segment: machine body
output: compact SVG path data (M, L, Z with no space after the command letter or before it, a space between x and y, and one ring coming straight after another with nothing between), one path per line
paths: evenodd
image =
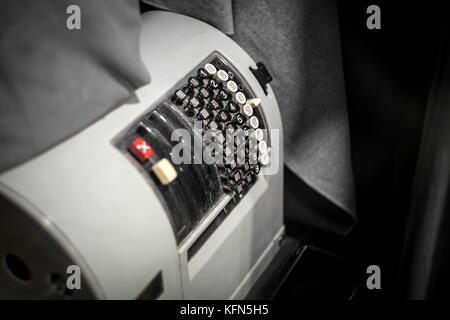
M248 99L258 99L258 105L253 109L260 125L267 131L266 140L278 164L283 164L282 122L274 94L270 86L262 86L255 75L256 63L231 39L207 24L182 15L152 10L142 16L141 55L152 79L150 84L136 91L135 96L80 132L37 157L0 175L0 298L24 298L173 299L243 299L278 251L278 242L283 235L283 169L269 171L262 166L260 174L253 174L252 168L239 169L240 176L230 184L222 172L235 173L235 168L220 168L215 165L200 165L194 168L188 165L168 164L173 144L169 138L174 128L185 127L189 132L193 127L187 108L189 97L180 102L175 94L193 77L197 79L199 70L210 64L234 77L237 87L231 89L229 100L238 99L235 92L243 92ZM66 290L64 280L69 265L80 266L82 283L80 290ZM240 178L252 177L244 191L239 188ZM149 144L148 154L138 153L141 143ZM24 269L25 274L11 270L14 266ZM211 119L203 119L205 125L211 125ZM220 109L211 113L215 120ZM209 94L217 94L218 90L210 89ZM194 117L200 117L198 108Z

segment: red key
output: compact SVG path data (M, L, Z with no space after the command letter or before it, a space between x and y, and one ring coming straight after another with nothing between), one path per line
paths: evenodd
M128 150L142 163L146 161L152 156L154 152L152 148L148 145L146 141L145 142L141 137L137 138L129 145Z

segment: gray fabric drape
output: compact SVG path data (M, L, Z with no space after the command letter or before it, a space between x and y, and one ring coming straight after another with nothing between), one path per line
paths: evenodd
M145 0L158 8L170 9L209 22L226 33L234 32L231 37L238 43L257 61L264 61L275 80L271 83L280 106L284 126L285 142L285 161L287 166L305 182L336 205L346 211L349 216L345 221L355 221L354 183L351 162L349 133L340 44L340 38L336 4L334 0L266 0L256 1L234 0L215 1ZM226 6L227 10L217 10L213 8L219 5ZM206 11L209 19L203 19ZM229 9L231 5L232 15Z
M97 0L7 0L2 2L0 9L0 172L29 159L85 127L106 113L136 89L149 81L149 76L141 60L139 48L140 28L139 2L135 0L119 1ZM81 10L81 30L69 30L66 26L66 20L69 16L66 12L68 5L78 5Z

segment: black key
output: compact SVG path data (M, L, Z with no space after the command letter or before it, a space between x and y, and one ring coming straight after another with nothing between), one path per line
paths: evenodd
M231 99L231 95L226 91L222 89L220 90L219 91L217 95L217 99L221 100L222 101L229 101Z
M187 85L183 87L182 91L188 96L192 96L194 93L194 89Z
M245 136L246 138L250 136L251 132L251 130L254 130L252 129L251 129L247 126L243 126L242 128Z
M201 120L205 120L210 119L213 115L212 113L205 108L201 108L198 113L197 116L198 119Z
M235 131L237 127L233 123L229 122L231 123L227 123L225 129L227 131L231 132L231 133Z
M233 158L229 159L227 160L229 161L225 161L225 166L231 169L231 170L235 170L233 169L237 168L237 164L235 159Z
M208 88L213 89L218 89L222 86L221 85L218 81L214 79L210 79L207 84Z
M182 90L177 90L173 96L172 97L172 102L179 106L182 105L187 96Z
M259 164L255 164L252 168L252 170L255 174L259 174L261 168Z
M192 78L189 78L188 82L188 86L194 89L195 88L201 87L200 86L201 84L199 80L195 77L190 77Z
M217 114L216 119L219 121L226 122L230 121L231 117L229 113L223 110L222 110Z
M245 162L246 156L246 152L245 148L240 148L237 152L237 161L239 165L240 165Z
M236 194L240 195L244 190L244 183L240 182L242 183L237 183L233 188L233 189L236 193Z
M199 95L201 98L208 99L211 95L211 93L207 88L203 87L199 90Z
M233 172L230 176L230 181L234 184L238 183L241 180L242 176L242 175L240 171L241 170L237 170Z
M216 130L220 127L219 126L218 123L214 120L212 120L206 127L207 129Z
M245 141L245 139L243 135L236 134L234 137L234 143L237 148L238 148L242 145L244 145Z
M252 173L249 173L245 175L244 180L248 186L249 185L253 182L254 179Z
M258 152L255 150L253 151L248 152L248 158L250 163L257 163L258 159Z
M222 133L224 132L219 132L216 136L216 141L217 141L221 144L223 144L224 143L226 139L224 134Z
M239 126L244 124L246 120L244 116L240 114L237 114L235 115L233 120L235 124L239 125Z
M199 77L205 79L205 78L209 78L209 74L204 68L200 68L197 73Z
M198 97L194 97L190 99L188 105L189 108L196 108L203 107L204 104L202 100L197 98Z
M224 150L223 154L225 158L229 158L233 153L232 149L227 145L225 146L223 152Z
M195 111L192 109L186 106L184 109L184 112L187 116L192 117L195 115Z
M235 113L241 110L240 109L234 102L229 102L226 107L226 110L231 113Z
M221 104L215 99L211 99L207 105L208 109L213 110L217 110L221 108Z

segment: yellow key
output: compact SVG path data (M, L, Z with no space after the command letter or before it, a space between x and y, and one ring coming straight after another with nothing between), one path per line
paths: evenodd
M152 166L152 170L159 180L163 185L166 185L170 183L176 179L177 175L177 171L169 160L165 158L163 158L156 163Z

